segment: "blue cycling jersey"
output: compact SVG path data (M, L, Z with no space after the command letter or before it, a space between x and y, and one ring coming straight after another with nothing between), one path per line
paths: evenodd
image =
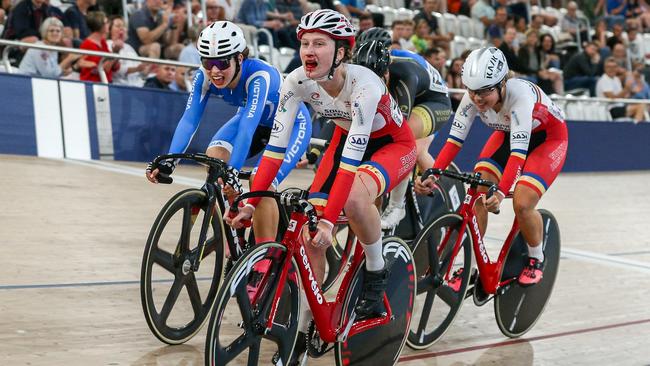
M234 89L225 88L219 89L213 85L207 72L202 68L196 74L190 94L188 98L185 111L175 131L170 148L169 153L178 153L186 151L192 137L198 128L200 120L211 94L220 96L229 104L239 107L236 114L230 121L236 122L237 133L229 143L231 147L231 157L228 164L237 169L242 167L248 155L254 133L258 126L272 127L276 107L278 103L280 86L282 81L279 71L265 62L257 59L245 59L241 66L241 78Z

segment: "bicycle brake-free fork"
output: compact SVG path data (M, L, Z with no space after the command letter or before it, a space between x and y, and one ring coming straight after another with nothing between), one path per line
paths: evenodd
M193 272L197 272L199 269L200 263L203 256L207 238L207 234L213 214L213 209L216 204L216 195L217 193L215 188L212 184L206 183L205 188L208 198L205 209L205 213L202 222L197 250L191 259L191 268Z

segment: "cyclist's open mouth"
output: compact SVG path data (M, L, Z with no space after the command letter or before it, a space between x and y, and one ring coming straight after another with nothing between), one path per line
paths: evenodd
M224 82L225 78L222 76L213 76L212 78L213 82L218 83L216 84L220 84Z
M316 69L318 65L318 62L314 61L305 61L305 66L304 66L306 71L312 71Z

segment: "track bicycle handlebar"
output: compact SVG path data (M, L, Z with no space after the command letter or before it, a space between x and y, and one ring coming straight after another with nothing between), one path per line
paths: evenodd
M306 191L294 188L290 188L281 192L269 191L256 191L244 193L237 197L234 202L230 207L230 212L235 215L238 211L239 204L243 199L258 197L263 197L274 198L280 208L289 207L306 215L308 219L308 226L311 233L315 232L318 220L316 211L312 204L306 199L308 192Z
M481 179L481 173L478 172L474 173L461 173L449 170L444 170L436 168L428 168L422 175L422 181L433 175L441 175L455 179L467 184L473 187L483 186L489 188L486 194L486 198L490 198L498 189L497 185L493 182L488 180ZM499 214L499 211L496 211L495 214Z
M153 169L157 167L161 161L171 159L180 159L191 160L204 165L220 170L222 175L228 174L228 164L223 161L223 160L211 157L203 153L196 153L192 154L188 153L179 153L175 154L166 154L157 156L152 162ZM240 171L237 178L246 180L250 179L251 171Z

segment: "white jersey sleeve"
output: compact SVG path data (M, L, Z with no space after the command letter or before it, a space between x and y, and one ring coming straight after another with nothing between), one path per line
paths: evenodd
M466 91L458 107L453 120L448 141L461 147L468 135L470 129L474 121L478 111Z
M298 70L294 70L294 72L290 73L284 81L281 88L280 95L269 142L270 147L283 151L288 146L296 115L302 101L301 89L299 83Z

